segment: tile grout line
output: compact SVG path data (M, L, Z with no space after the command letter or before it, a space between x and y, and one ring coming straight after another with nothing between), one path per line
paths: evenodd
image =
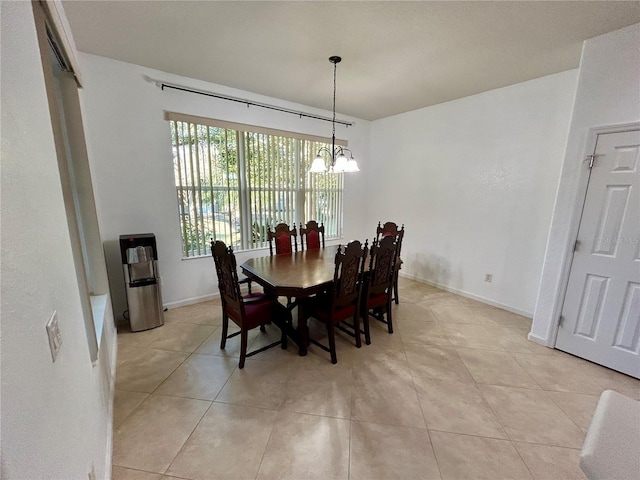
M419 394L418 395L418 400L420 409L423 416L423 420L425 424L427 435L429 441L429 445L433 454L436 465L441 479L443 478L442 471L440 466L440 462L438 460L435 447L434 447L429 428L429 425L423 409ZM417 386L416 388L414 377L412 377L412 381L417 394Z
M453 345L449 345L444 348L454 350L458 359L462 364L469 376L470 381L460 383L473 384L477 390L480 390L480 394L484 404L489 406L489 411L491 411L507 437L506 439L501 439L479 435L451 432L445 430L433 429L429 428L418 390L416 379L423 377L418 376L414 376L409 365L409 375L412 382L414 391L420 407L425 428L408 427L417 430L426 430L430 448L432 449L436 465L441 476L442 474L431 436L431 432L441 432L447 434L507 441L513 445L521 460L525 465L530 475L533 473L525 461L516 443L536 445L543 447L555 448L559 448L576 451L580 449L559 445L553 445L542 443L523 441L516 442L512 437L505 429L502 421L497 417L495 409L489 404L482 391L479 387L483 385L530 390L538 390L546 392L545 397L550 398L553 404L562 411L581 432L582 430L571 417L568 416L557 400L553 398L550 392L556 392L556 390L550 390L542 386L534 379L529 374L520 363L516 357L517 354L542 355L537 352L513 352L503 347L499 352L507 352L517 365L524 370L526 375L531 378L533 385L539 385L540 389L528 387L515 387L507 385L496 385L493 383L478 383L473 376L461 356L458 350L462 348L470 348L482 351L495 351L495 350L473 347L458 347ZM208 401L210 404L179 450L178 454L174 457L163 475L166 475L178 456L184 451L189 440L206 415L211 409L214 403L225 405L241 406L247 408L257 408L263 410L278 412L278 415L285 415L289 413L306 416L315 417L321 417L342 420L349 420L348 478L351 477L352 450L353 446L352 439L354 422L370 423L384 425L379 423L375 418L373 421L367 420L353 420L354 406L354 402L353 391L349 403L348 418L309 413L284 411L282 401L277 409L250 405L244 405L233 402L228 402L217 400L220 396L221 392L227 387L232 376L238 371L237 365L232 369L224 382L215 395L213 400L201 399L194 399L190 397L177 397L180 398L187 398L193 400ZM152 392L133 392L147 395L147 397L122 420L121 424L139 409L152 395L161 396L175 396L171 394L160 394L156 392L167 380L172 375L194 355L210 355L219 358L233 358L228 356L205 354L197 354L196 350L202 346L210 336L207 336L194 351L181 353L188 353L187 357L177 366L168 375ZM258 478L260 469L265 460L268 445L272 439L275 427L275 422L272 426L259 462L255 478ZM399 337L403 355L400 359L409 364L409 360L407 354L407 346L412 342L405 342L400 333L400 328L396 333ZM351 368L351 377L352 381L350 387L353 390L354 372L357 367ZM248 347L250 347L260 340L260 335L257 335ZM443 346L419 343L417 345L442 348ZM412 305L418 305L418 302L408 302L403 298L403 303L408 303ZM559 392L562 393L577 393L594 396L594 394L587 394L580 392ZM396 427L407 428L405 425L387 424ZM153 348L151 346L141 347L146 351ZM487 330L489 326L480 324L479 326ZM210 334L214 335L219 326ZM392 345L393 350L397 349L397 345ZM467 309L471 309L471 306L463 305ZM287 379L284 383L288 384L291 380ZM501 325L496 325L496 327L508 327ZM400 322L396 322L396 325L400 326ZM477 324L463 324L466 325L479 325ZM436 322L441 321L436 317ZM425 378L433 378L430 375ZM422 305L421 308L427 308Z
M204 418L212 407L213 403L211 400L210 404L198 421L183 444L182 445L165 470L162 475L166 475L175 461L178 457L183 451L189 440L195 431L202 422Z

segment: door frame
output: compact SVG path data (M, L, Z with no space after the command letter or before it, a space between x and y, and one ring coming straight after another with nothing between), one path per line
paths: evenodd
M555 348L560 324L560 317L564 307L570 274L573 262L575 247L583 214L583 209L586 198L590 174L590 169L581 168L578 185L572 208L570 227L565 253L562 263L560 289L554 299L553 320L550 330L551 336L549 344ZM622 133L631 131L640 130L640 121L621 124L589 128L581 163L582 165L596 149L598 135L616 133Z

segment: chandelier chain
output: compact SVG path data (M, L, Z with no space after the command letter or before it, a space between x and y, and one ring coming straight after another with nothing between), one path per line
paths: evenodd
M322 154L329 154L330 159L328 171L332 173L355 172L359 171L358 165L352 153L348 148L336 145L335 135L336 113L337 72L337 63L341 62L341 57L337 56L330 56L329 61L334 64L333 81L332 130L332 139L331 150L327 147L320 147L310 169L310 173L319 173L327 171L325 160ZM345 157L347 153L350 158Z
M334 151L335 149L335 131L336 109L336 79L337 61L334 65L333 86L333 112L332 129L333 127L332 135L334 142ZM335 154L334 152L332 156L336 155Z

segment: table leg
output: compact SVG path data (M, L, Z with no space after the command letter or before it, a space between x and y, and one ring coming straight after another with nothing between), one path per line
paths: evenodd
M307 356L307 347L309 344L309 333L306 316L304 310L304 302L300 301L298 304L298 311L297 330L299 342L298 344L299 348L299 356Z

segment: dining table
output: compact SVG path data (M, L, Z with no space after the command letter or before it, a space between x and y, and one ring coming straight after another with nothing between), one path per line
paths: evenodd
M245 275L255 282L262 286L265 292L278 296L284 297L295 298L297 306L297 324L296 328L291 327L287 333L298 346L298 352L300 356L306 356L309 343L309 332L304 307L304 299L327 290L333 282L335 269L335 257L338 245L323 248L300 251L289 254L281 254L252 258L242 263L240 267Z

